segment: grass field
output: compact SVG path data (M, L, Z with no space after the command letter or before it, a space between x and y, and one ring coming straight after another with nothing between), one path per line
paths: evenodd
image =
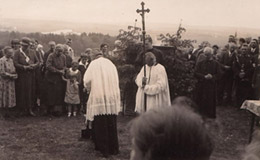
M0 159L3 160L69 160L85 160L104 159L100 153L94 150L94 145L90 140L84 141L79 141L81 131L84 127L84 117L80 116L69 118L65 116L61 117L50 117L46 116L44 117L21 117L4 119L0 120ZM207 126L210 131L215 142L215 149L213 155L211 156L211 160L240 160L241 156L244 152L244 148L248 142L250 123L250 115L246 111L237 109L233 107L217 107L217 120L207 120L206 122ZM130 155L131 145L129 131L129 125L126 125L135 117L119 115L118 118L118 128L120 151L119 155L109 157L109 159L113 160L120 159L124 160L129 159Z

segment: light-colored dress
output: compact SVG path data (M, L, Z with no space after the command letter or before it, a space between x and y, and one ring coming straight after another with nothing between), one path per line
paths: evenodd
M71 68L70 68L68 72L70 72L68 73L77 77L74 82L71 82L70 79L67 79L66 82L67 82L66 87L65 100L64 98L65 103L70 104L80 104L79 89L79 83L81 80L81 75L79 70L74 71L73 72Z
M16 106L15 86L15 80L9 76L11 75L15 75L16 73L12 58L6 58L5 56L0 59L0 108L10 108Z
M144 88L142 88L142 79L144 75L144 66L141 70L137 76L136 81L135 81L138 87L138 90L136 96L136 102L135 111L139 113L143 113L145 112L144 103L144 92L147 96L147 100L146 98L147 104L146 112L147 111L151 109L170 106L171 102L169 88L167 74L165 69L162 65L158 63L157 65L149 67L150 66L146 65L146 76L147 80L146 84Z

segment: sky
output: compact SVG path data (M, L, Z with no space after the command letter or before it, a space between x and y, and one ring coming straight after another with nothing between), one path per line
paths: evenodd
M46 20L65 21L81 23L96 23L119 24L127 23L133 25L136 18L138 23L141 26L141 16L136 13L136 9L140 9L142 0L0 0L0 21L6 18L21 19L31 19ZM145 16L147 23L178 24L182 18L182 23L187 25L208 26L226 26L235 27L260 28L260 0L143 0L145 3L145 8L149 8L151 11Z

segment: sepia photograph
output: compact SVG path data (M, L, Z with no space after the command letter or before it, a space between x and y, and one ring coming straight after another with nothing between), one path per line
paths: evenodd
M0 160L170 160L260 160L260 27L259 0L110 0L0 0L0 144Z

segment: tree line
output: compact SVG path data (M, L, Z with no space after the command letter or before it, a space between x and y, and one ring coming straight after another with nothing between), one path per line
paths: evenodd
M49 50L48 49L48 42L50 41L54 41L57 43L65 44L66 37L72 39L72 47L74 51L76 56L79 56L81 52L84 52L86 48L99 48L101 43L105 43L109 45L110 46L110 50L113 50L114 46L114 42L116 38L117 37L108 35L109 34L96 33L90 32L92 33L86 33L84 32L79 35L75 34L54 34L50 33L48 34L44 34L39 32L33 33L27 33L17 32L11 31L13 32L4 31L0 31L0 48L9 45L10 47L10 43L12 39L20 39L23 37L28 37L32 39L36 40L41 44L43 45L45 51Z

